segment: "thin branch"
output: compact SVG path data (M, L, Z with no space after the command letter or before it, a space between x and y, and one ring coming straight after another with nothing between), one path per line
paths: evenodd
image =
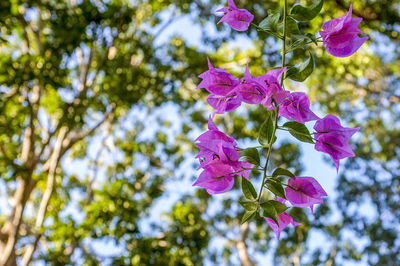
M240 233L241 233L240 237L236 244L237 250L238 248L239 257L243 266L255 266L256 264L251 260L247 251L247 247L245 242L248 234L248 230L249 224L248 222L243 223L240 228Z
M111 120L113 116L112 113L113 109L112 109L104 115L103 119L100 120L96 125L91 128L86 130L87 131L82 131L77 133L71 132L64 140L62 144L61 155L62 156L76 143L81 140L92 134L107 120ZM44 172L48 170L50 165L50 160L47 160L43 166L43 170Z
M67 127L62 127L58 135L57 141L55 145L54 150L49 160L49 167L47 183L46 188L41 201L35 225L36 231L35 239L33 244L29 245L23 257L22 265L28 265L32 258L33 253L35 250L40 239L42 234L41 230L49 202L54 189L55 184L56 170L58 166L61 156L62 144L65 138L67 131Z
M154 36L153 43L162 33L163 32L172 24L172 22L179 18L179 16L177 16L176 10L175 6L174 6L169 18L168 19L165 23L165 24L161 26L159 30L154 34Z

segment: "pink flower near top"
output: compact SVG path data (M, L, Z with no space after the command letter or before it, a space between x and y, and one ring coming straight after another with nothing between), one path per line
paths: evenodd
M344 158L349 157L354 157L355 155L352 149L348 143L349 139L360 129L358 128L350 128L344 127L340 124L340 120L335 116L329 114L322 119L318 120L314 126L314 130L316 131L315 137L316 141L315 148L318 151L326 153L330 155L334 162L338 172L339 166L339 161Z
M244 9L238 9L235 4L233 0L228 0L228 6L221 9L217 10L217 12L222 12L224 13L223 17L219 20L217 24L221 23L222 22L226 22L229 26L238 31L246 31L249 27L250 23L254 20L254 15L249 12L248 10Z
M323 31L319 31L323 40L323 44L326 48L327 52L334 56L339 57L347 57L355 53L368 38L369 37L360 37L357 35L363 33L358 27L363 18L352 18L352 6L350 6L349 10L346 16L344 16L328 21L322 25Z
M207 98L207 100L208 104L214 108L216 114L222 114L226 112L232 111L240 106L242 102L240 97L237 92L232 92L226 96L222 96L213 94L210 94Z
M301 224L293 220L293 219L290 215L285 212L278 214L278 226L275 221L269 218L264 218L268 224L275 233L278 240L280 239L280 233L290 224L294 225L292 226L297 226ZM285 200L281 198L274 199L282 203L283 204L285 204Z
M257 78L254 77L250 74L248 64L247 64L244 78L240 79L240 84L236 86L235 90L240 96L242 100L243 101L249 104L260 104L265 97L266 95L266 88L262 84L257 81Z
M198 76L202 79L197 88L203 88L212 93L207 97L207 102L215 109L215 113L222 114L233 110L237 108L241 105L241 99L238 94L238 93L234 91L235 87L239 84L239 79L235 77L224 69L214 68L209 59L208 60L208 65L209 69Z
M310 207L313 212L313 204L323 204L323 200L322 197L327 196L327 194L318 182L314 178L310 177L298 177L294 176L288 180L288 185L285 189L285 193L288 200L293 206L302 208L306 207Z
M213 94L223 96L227 96L235 87L235 86L239 84L239 79L235 77L224 69L214 68L209 59L208 59L208 65L209 69L198 76L202 80L198 86L197 89L203 88Z
M244 78L240 80L240 84L236 86L235 90L240 96L244 102L251 104L262 104L270 109L275 107L272 105L273 99L279 106L288 95L289 95L289 91L283 90L279 83L280 79L286 68L276 69L268 71L267 73L261 76L257 77L253 77L250 73L247 65L245 74Z
M283 89L280 84L280 80L282 75L286 69L286 66L285 68L270 70L265 74L256 78L257 81L265 87L266 91L266 95L261 104L268 108L268 110L274 109L273 101L280 105L290 93L290 92Z
M304 123L310 121L319 119L319 117L314 114L310 109L310 102L307 95L302 92L294 92L289 94L289 96L283 102L280 106L279 113L282 116L288 119L292 119L300 123Z

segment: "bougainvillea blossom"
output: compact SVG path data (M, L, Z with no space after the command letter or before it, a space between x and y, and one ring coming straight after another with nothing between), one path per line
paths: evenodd
M204 166L204 170L199 176L193 186L197 186L205 188L209 194L214 194L223 193L231 190L234 185L234 172L233 168L229 165L223 163L219 160L215 160Z
M208 123L208 131L202 134L195 140L195 144L200 150L199 154L195 157L200 160L200 168L204 169L197 180L193 185L205 188L209 194L214 194L226 192L233 187L234 177L235 174L248 178L250 173L251 164L245 161L239 161L240 153L236 141L219 130L214 123L210 115Z
M240 96L243 102L250 104L260 104L265 97L266 95L266 90L264 86L258 82L256 78L250 74L248 65L247 63L245 74L245 75L240 81L240 85L236 86L235 90Z
M284 100L280 106L279 113L282 116L288 119L292 119L300 123L304 123L310 121L319 119L319 117L313 113L310 109L310 102L306 93L300 92L293 92L288 95L287 99Z
M332 115L329 114L322 119L318 120L314 126L314 130L316 131L315 137L316 141L315 148L318 151L326 153L330 155L334 162L338 172L339 166L339 161L344 158L349 157L354 157L355 155L352 149L348 143L349 139L360 129L358 128L351 128L343 127L340 123L340 119Z
M228 0L228 6L217 10L217 12L222 12L224 13L223 17L219 20L217 24L221 23L222 22L226 22L229 26L238 31L246 31L249 27L254 18L254 15L249 12L248 10L244 9L238 9L235 4L233 0Z
M301 223L294 221L292 217L288 214L285 212L283 212L278 215L278 226L275 221L270 218L264 218L268 224L275 233L278 240L280 239L280 233L290 224L294 225L292 226L297 226L301 224ZM276 200L283 204L285 204L285 200L279 197L274 200Z
M256 78L257 81L265 87L266 91L266 95L261 104L268 108L268 110L274 109L273 102L280 105L290 93L290 92L283 89L280 84L281 75L283 74L287 67L283 67L285 68L270 70L265 74Z
M344 16L328 21L322 25L323 31L319 31L323 40L323 44L326 48L327 52L334 56L339 57L347 57L355 53L368 38L369 37L359 37L358 34L364 34L358 27L363 18L352 18L352 6L350 6L349 10L346 16Z
M327 196L327 194L322 187L314 178L310 177L300 177L294 176L288 180L288 185L285 189L285 193L288 200L293 206L302 208L306 207L310 207L313 212L313 204L323 204L323 197Z
M195 140L195 144L200 150L199 154L195 157L200 159L200 168L212 161L217 159L222 161L225 163L233 161L238 161L240 153L238 149L236 148L237 144L235 140L217 129L210 115L208 123L208 128L209 130L202 134Z
M219 114L223 114L223 113L231 111L237 108L241 105L242 101L241 97L240 97L236 91L230 93L226 96L222 96L213 94L211 94L207 97L207 101L209 105L213 107L215 109L214 113Z
M223 96L227 96L235 87L235 86L239 84L239 79L235 77L224 69L214 68L209 59L208 60L208 65L209 69L198 76L202 80L198 86L197 89L203 88L213 94Z

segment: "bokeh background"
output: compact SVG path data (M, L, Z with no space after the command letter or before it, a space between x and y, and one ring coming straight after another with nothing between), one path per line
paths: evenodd
M210 58L214 65L241 76L248 61L252 75L260 75L280 63L280 42L252 28L243 34L233 31L226 25L215 25L220 16L214 11L227 3L217 0L59 0L2 0L0 7L0 262L9 265L303 265L400 265L400 1L354 0L326 0L321 15L308 23L300 23L302 32L316 33L325 21L345 14L352 3L354 16L362 17L361 29L371 38L355 55L343 59L331 57L322 47L313 46L316 54L316 69L305 83L289 82L286 86L293 91L304 91L309 94L313 110L320 116L329 113L338 115L346 126L362 128L351 141L358 157L344 160L337 175L331 159L315 151L312 145L300 144L287 134L280 133L273 154L273 167L286 167L298 174L315 177L330 194L325 203L314 212L293 208L289 213L303 225L283 231L279 242L263 220L240 226L242 209L237 203L241 196L240 189L211 197L205 191L191 186L199 173L194 155L198 152L192 141L206 129L206 122L212 110L206 103L207 92L196 89L199 74L207 70L206 57ZM262 107L243 105L237 110L214 118L220 129L239 140L242 147L254 144L265 112ZM254 13L256 23L266 17L267 10L280 6L277 0L236 0L237 5ZM302 61L304 51L300 50L289 56L290 64ZM251 179L258 187L261 181L254 172ZM313 1L295 1L305 4Z

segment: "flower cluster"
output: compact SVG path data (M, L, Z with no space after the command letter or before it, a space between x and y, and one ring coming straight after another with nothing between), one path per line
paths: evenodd
M251 75L247 64L244 76L240 79L223 69L214 67L208 58L208 70L199 75L201 81L197 88L206 90L210 93L206 100L215 110L208 122L208 130L197 138L195 142L200 151L196 157L200 162L200 168L204 170L193 185L205 188L209 194L225 193L233 188L235 175L242 175L242 188L245 198L249 200L242 204L246 211L242 222L248 221L258 210L279 239L281 231L290 224L294 226L300 225L286 211L287 200L293 207L304 208L310 207L312 213L315 204L323 204L323 198L328 195L314 177L302 176L296 176L286 169L277 168L271 176L266 175L270 153L277 129L286 130L301 141L313 143L316 150L328 154L332 159L338 172L340 159L356 156L349 144L349 139L360 129L343 127L336 116L329 114L322 118L318 117L310 108L310 100L305 92L292 92L283 88L283 82L287 77L288 72L285 66L285 49L283 49L283 67L270 70L263 75L256 77ZM223 114L239 107L242 103L251 104L259 104L267 108L268 116L265 127L260 129L259 143L269 151L264 168L259 165L260 160L257 148L239 149L235 140L217 129L213 121L213 115L218 114ZM363 32L358 28L361 18L352 18L352 6L348 14L324 23L320 32L325 47L329 54L339 57L351 56L369 38L357 36ZM225 14L218 23L225 22L237 31L246 31L255 17L245 9L238 9L232 0L228 0L228 6L217 11ZM257 194L249 179L250 171L253 166L255 171L262 170L264 174L260 191L257 196ZM262 202L262 192L267 187L275 196L274 200ZM246 156L255 156L251 162L240 161L241 152L250 151ZM311 133L304 124L311 121L316 121L313 128L315 132ZM278 20L271 15L266 25L277 24ZM281 116L290 121L280 126L278 121ZM283 183L279 176L287 177L287 184ZM310 14L318 13L322 4L317 11L311 9ZM286 27L285 15L281 26ZM287 43L283 37L284 48ZM312 8L319 8L315 4ZM266 130L265 135L261 130ZM280 36L278 32L275 36ZM270 31L269 27L266 32Z
M204 169L197 180L194 185L205 188L209 194L213 194L222 193L231 190L234 184L234 175L240 173L243 177L248 178L250 171L248 169L252 166L250 163L243 161L239 161L240 151L238 150L236 141L219 130L212 121L212 117L210 115L208 123L208 130L196 139L196 145L200 150L199 154L195 157L200 160L200 168Z
M250 104L261 104L265 106L269 109L273 109L272 101L274 101L278 104L282 103L290 93L289 91L283 90L279 82L281 76L286 69L286 68L271 70L264 75L258 77L254 77L250 74L248 66L247 67L244 77L240 80L225 70L213 67L209 59L208 61L209 70L199 75L202 80L198 86L198 89L203 88L212 93L207 97L207 102L215 109L215 113L220 114L231 111L239 107L242 102Z

